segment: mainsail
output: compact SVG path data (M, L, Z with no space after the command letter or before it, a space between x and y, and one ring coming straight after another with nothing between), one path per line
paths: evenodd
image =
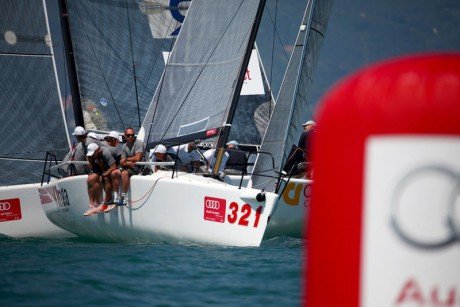
M262 144L261 151L270 152L273 156L276 165L274 170L271 158L261 155L257 159L251 180L253 187L270 191L275 191L276 177L275 169L281 169L288 156L292 144L296 144L302 131L301 124L309 118L308 103L309 94L315 70L333 2L333 0L309 0L305 12L292 54L290 59L270 122Z
M50 19L59 25L59 14L56 3L51 3L52 11L48 12L46 2L41 0L2 0L0 4L0 65L2 69L0 75L0 103L1 107L0 124L2 135L0 142L0 185L10 185L36 182L40 181L42 170L42 164L47 150L55 150L58 159L63 157L69 149L69 137L64 116L69 111L64 108L72 105L66 103L69 92L66 73L57 68L55 53L63 53L63 47L59 37L61 33L55 27L50 31Z
M128 126L139 128L164 69L162 51L170 51L190 1L170 0L145 1L137 0L113 0L109 1L95 0L67 0L71 33L86 129L98 130L115 130L122 131Z
M226 124L229 116L234 110L231 106L237 91L237 83L245 58L255 22L261 0L237 1L218 0L214 1L194 0L191 5L161 80L143 124L149 142L167 142L173 139L184 141L192 140L196 137L204 138L216 136L220 128Z

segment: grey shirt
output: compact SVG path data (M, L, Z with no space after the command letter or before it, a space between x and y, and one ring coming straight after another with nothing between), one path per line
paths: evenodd
M132 146L129 146L128 143L123 144L122 147L121 152L121 156L122 158L126 158L135 156L135 154L140 152L143 153L144 151L144 146L142 141L136 139Z

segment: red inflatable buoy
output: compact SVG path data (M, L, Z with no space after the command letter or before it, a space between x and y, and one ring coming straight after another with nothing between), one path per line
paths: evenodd
M460 54L429 54L405 57L380 63L358 72L335 86L324 98L317 120L319 128L313 143L314 179L307 234L305 269L304 301L309 307L322 306L444 306L460 306Z

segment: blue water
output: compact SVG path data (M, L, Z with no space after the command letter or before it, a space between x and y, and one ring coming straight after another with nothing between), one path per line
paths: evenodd
M119 305L142 306L202 306L207 305L288 306L299 305L301 298L301 273L304 241L287 237L264 240L260 248L231 248L169 243L149 244L98 243L77 239L14 239L2 237L0 241L0 306L78 306L89 305L108 306Z

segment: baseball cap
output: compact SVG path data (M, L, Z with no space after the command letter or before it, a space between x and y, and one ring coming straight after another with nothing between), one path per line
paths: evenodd
M233 140L229 142L228 141L227 145L231 145L238 146L239 144L237 141Z
M154 153L166 153L167 151L166 147L164 145L160 144L158 144L158 145L154 147L153 152Z
M92 132L89 132L87 136L94 139L98 140L99 138L96 133Z
M81 136L86 134L86 130L81 126L77 126L74 131L73 134L73 135L80 136Z
M96 143L93 143L89 144L87 148L88 150L86 156L93 156L93 155L95 152L99 147Z
M316 123L312 120L310 120L305 123L301 125L303 126L312 125L316 125Z
M105 137L110 137L112 138L119 139L119 133L115 131L110 131L108 135Z

